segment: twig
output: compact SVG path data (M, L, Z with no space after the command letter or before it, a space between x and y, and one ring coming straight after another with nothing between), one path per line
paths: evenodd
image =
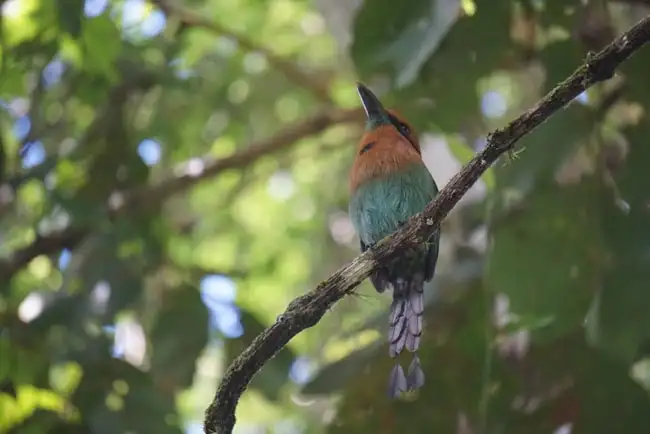
M195 158L181 164L178 170L179 174L164 179L157 184L114 195L107 205L107 213L112 216L148 207L155 207L174 194L184 191L204 180L209 179L226 170L244 167L267 155L288 148L298 140L323 131L332 125L360 120L364 112L360 109L339 109L337 110L326 110L285 128L269 138L251 144L230 156L219 160ZM72 248L83 239L85 233L78 228L69 227L61 231L38 238L31 244L15 252L5 259L0 261L0 282L7 284L15 273L37 256L52 254L64 248Z
M126 192L123 200L118 201L118 206L111 207L111 213L121 212L126 207L131 208L158 204L174 194L188 189L203 180L212 178L223 171L247 166L262 157L282 150L287 148L297 141L308 136L320 133L332 125L360 120L363 114L362 109L339 109L323 111L285 128L276 134L266 139L251 144L242 150L222 159L216 160L210 157L191 159L179 165L175 176L171 176L152 186L146 186L134 191Z
M315 74L309 74L305 72L297 65L291 61L275 54L269 49L253 42L245 36L238 33L228 28L222 24L208 19L202 15L184 8L176 3L176 0L151 0L152 3L156 5L166 14L175 17L184 25L190 27L203 28L212 32L232 39L236 41L240 47L247 51L260 53L265 56L271 66L283 74L292 82L310 91L318 100L330 104L332 103L326 83L320 81Z
M14 274L28 264L34 258L40 255L46 255L67 248L71 248L78 244L86 234L82 230L65 229L67 230L57 231L44 236L37 235L36 239L29 245L12 253L8 258L0 262L0 267L1 285L6 285Z
M605 81L613 76L615 68L650 39L650 15L614 41L598 54L593 55L567 79L561 83L534 106L505 127L489 134L487 146L470 161L447 185L423 212L411 218L403 228L353 260L311 291L293 300L276 322L260 334L229 366L206 413L204 428L206 434L231 434L236 421L235 412L239 399L255 374L298 333L317 324L324 314L339 300L350 293L381 264L387 264L402 251L423 243L439 226L443 219L460 199L488 168L504 153L512 149L517 141L540 125L556 112L571 102L586 89L598 82Z

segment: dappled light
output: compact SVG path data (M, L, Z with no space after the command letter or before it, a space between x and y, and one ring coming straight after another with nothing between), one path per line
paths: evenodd
M272 434L650 434L650 146L650 45L650 2L635 0L578 1L472 0L267 0L4 0L0 8L0 434ZM434 275L423 283L422 299L406 296L403 327L411 340L395 360L389 356L389 329L398 329L399 311L389 323L393 290L376 291L383 269L414 282L431 259L428 249L440 243ZM389 398L389 377L397 361L408 371L414 339L424 383ZM362 108L358 82L401 116L372 115ZM358 187L350 176L354 160L370 161L359 178L375 186L362 205L352 204ZM372 237L397 220L403 232L382 243ZM436 197L439 202L408 223L406 219ZM419 170L409 174L403 155Z

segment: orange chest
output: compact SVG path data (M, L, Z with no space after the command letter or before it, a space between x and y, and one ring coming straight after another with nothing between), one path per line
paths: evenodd
M350 191L353 192L362 184L372 180L378 178L402 171L415 164L423 164L420 156L409 144L399 143L375 143L369 148L360 150L355 159L350 175L349 183Z

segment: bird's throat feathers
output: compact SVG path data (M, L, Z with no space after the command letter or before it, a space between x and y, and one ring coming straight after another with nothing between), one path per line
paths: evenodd
M365 133L359 145L350 178L350 191L354 192L361 185L374 179L385 177L407 170L416 164L423 164L421 156L417 149L391 125L382 125Z

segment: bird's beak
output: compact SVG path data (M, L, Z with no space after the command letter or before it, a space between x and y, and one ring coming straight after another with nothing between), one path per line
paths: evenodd
M357 90L366 114L367 120L376 126L383 124L390 124L390 119L388 113L378 99L366 86L361 83L357 82Z

